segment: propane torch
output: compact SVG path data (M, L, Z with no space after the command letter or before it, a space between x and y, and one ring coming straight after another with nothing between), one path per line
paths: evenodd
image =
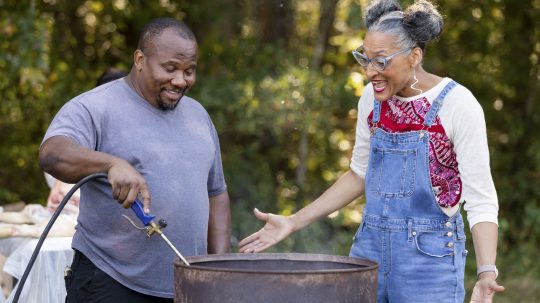
M143 224L146 227L142 228L146 231L147 238L155 234L159 234L161 237L176 254L182 261L186 265L190 265L188 262L178 250L170 241L165 235L162 230L168 225L164 219L159 219L157 224L154 220L155 215L147 214L143 211L143 205L137 198L131 206L131 208ZM134 224L128 217L126 217L136 228L141 229Z

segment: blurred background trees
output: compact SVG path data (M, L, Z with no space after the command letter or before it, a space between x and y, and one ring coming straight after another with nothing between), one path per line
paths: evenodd
M362 23L362 12L368 0L210 0L188 1L93 0L81 1L53 0L0 0L0 205L21 200L32 203L44 203L48 191L37 161L38 149L45 130L56 112L67 100L94 86L98 75L111 65L129 71L139 31L146 22L154 17L167 16L183 20L194 30L199 42L198 81L190 94L207 108L220 134L226 176L233 204L234 236L237 241L261 226L251 214L252 207L288 215L320 194L348 168L354 137L357 101L367 80L349 52L361 44L365 29ZM497 302L532 302L540 299L540 266L534 261L540 242L540 110L537 100L540 94L540 0L446 0L437 2L446 18L445 31L439 42L428 47L425 62L426 69L455 79L470 89L483 106L487 122L493 173L500 200L500 240L499 259L502 281L509 289ZM361 217L363 201L360 200L299 232L273 250L281 251L346 254ZM474 281L474 259L471 255L468 269L469 283ZM413 1L401 1L405 5Z

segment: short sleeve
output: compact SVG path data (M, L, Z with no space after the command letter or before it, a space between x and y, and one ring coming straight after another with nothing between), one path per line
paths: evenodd
M96 150L98 140L96 124L86 105L82 101L82 96L67 102L56 115L50 125L43 139L42 144L48 139L55 136L66 136L72 139L80 145L91 150Z
M225 192L227 188L224 177L221 155L219 140L217 132L214 125L208 117L212 135L212 139L215 146L215 154L213 163L208 175L208 180L207 184L209 197L216 196Z

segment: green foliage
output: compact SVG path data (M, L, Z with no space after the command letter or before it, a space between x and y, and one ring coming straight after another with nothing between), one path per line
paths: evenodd
M184 19L194 30L199 42L198 81L190 94L207 108L220 134L225 172L233 205L233 235L238 240L261 227L252 214L252 207L283 214L290 214L318 196L348 168L354 137L357 100L366 81L349 52L362 42L362 10L368 0L342 0L338 2L335 17L320 65L314 65L320 17L319 0L249 1L244 0L158 1L96 0L76 1L60 0L0 1L0 168L0 204L22 200L29 202L44 203L48 190L37 162L37 154L42 137L53 116L66 101L93 86L98 75L110 65L129 70L139 31L151 17L169 16ZM539 97L540 4L538 0L515 1L509 0L471 1L437 1L446 18L445 31L439 42L428 47L424 65L428 71L452 77L470 89L482 104L487 122L493 174L500 200L500 240L498 257L502 280L523 291L523 285L538 285L540 269L534 257L540 244L540 138L537 134L540 124L540 112L536 101ZM362 202L358 201L328 219L320 221L291 237L276 247L274 251L297 251L347 254L360 217ZM467 274L474 282L474 252L470 240L468 246L471 252ZM518 302L519 296L511 293L500 297L501 301ZM521 286L510 276L525 277ZM534 301L540 294L523 292ZM302 167L306 170L304 182L299 176ZM279 4L266 10L259 8Z

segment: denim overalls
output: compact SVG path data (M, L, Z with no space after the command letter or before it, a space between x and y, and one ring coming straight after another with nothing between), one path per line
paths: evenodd
M459 211L453 217L449 217L440 209L432 188L428 163L429 128L435 119L446 95L456 84L452 80L442 91L433 103L425 117L423 130L401 133L389 133L377 127L381 112L381 102L374 100L373 121L374 127L371 135L369 164L365 180L366 205L364 211L363 220L355 236L350 256L367 258L379 263L378 283L378 302L418 303L422 302L453 303L458 302L462 303L464 299L464 272L466 255L464 225Z

